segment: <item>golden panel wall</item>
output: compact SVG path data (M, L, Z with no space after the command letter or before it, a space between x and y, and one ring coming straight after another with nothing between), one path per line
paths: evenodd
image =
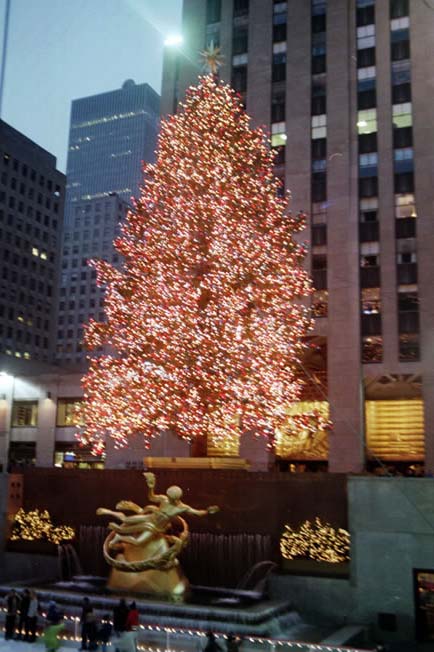
M410 399L406 400L369 400L365 402L366 436L367 457L375 456L383 460L403 461L422 460L424 456L424 424L423 403L422 399Z

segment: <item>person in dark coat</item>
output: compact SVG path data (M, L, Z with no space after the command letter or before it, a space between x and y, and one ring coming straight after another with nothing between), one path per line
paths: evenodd
M17 638L20 640L25 632L26 621L27 622L28 611L30 603L30 593L28 589L25 589L22 594L20 600L19 610L18 633Z
M6 608L5 631L5 639L7 640L13 638L18 610L19 608L19 598L15 590L13 588L7 595L5 599Z
M60 619L60 614L57 607L56 603L54 600L50 600L48 605L48 609L46 619L48 624L54 624L54 625L58 624L58 623Z
M88 648L89 637L90 629L89 625L91 619L88 618L89 614L93 612L92 606L88 597L84 597L82 604L82 611L80 619L81 627L81 645L80 650L87 650Z
M227 652L238 652L239 649L242 644L242 639L233 635L232 633L229 633L226 640L226 648Z
M114 607L113 612L113 629L117 637L121 632L126 631L126 624L129 610L127 605L124 599L120 599L119 604Z
M207 641L206 645L204 649L204 652L222 652L222 648L221 647L217 642L215 636L213 632L210 631L206 633Z
M101 644L102 652L106 652L111 636L113 627L110 621L110 615L106 614L103 618L99 630L98 635L98 639Z

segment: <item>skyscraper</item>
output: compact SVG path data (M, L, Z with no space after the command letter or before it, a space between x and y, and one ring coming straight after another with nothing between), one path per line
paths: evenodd
M18 358L50 361L54 348L55 316L60 240L63 220L65 187L65 176L56 169L56 158L25 136L4 122L0 122L0 353Z
M119 231L119 222L126 215L131 197L138 197L143 174L141 164L153 161L159 120L159 95L147 84L136 85L132 80L127 80L120 89L73 101L72 105L67 168L67 193L63 242L62 267L59 290L56 360L62 364L83 366L86 357L81 344L84 324L92 317L102 318L103 292L96 286L95 273L86 265L89 258L98 257L117 263L117 256L113 248L113 240Z
M68 207L78 201L100 198L114 192L129 203L131 196L137 197L142 175L142 162L152 162L158 128L159 108L159 95L147 84L136 84L131 80L127 80L120 89L72 101L67 167L67 201Z
M276 448L281 462L296 469L312 468L322 460L331 471L357 471L385 466L394 471L409 473L434 470L434 221L434 142L433 135L434 73L427 53L434 49L434 12L429 3L400 0L312 0L308 2L269 0L185 0L183 18L184 50L167 50L163 82L162 113L172 113L178 100L200 72L199 52L212 43L220 47L223 60L220 76L238 90L255 125L266 125L276 152L276 173L293 196L292 209L308 212L307 238L310 244L308 261L315 289L311 306L317 321L309 343L309 359L305 365L306 403L329 409L333 426L331 433L318 438L318 446L306 441L288 441L282 433Z

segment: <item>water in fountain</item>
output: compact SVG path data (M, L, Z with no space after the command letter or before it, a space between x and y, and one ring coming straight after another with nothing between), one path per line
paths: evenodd
M77 575L81 575L83 573L79 558L75 549L72 544L59 544L58 547L59 573L60 579L68 581Z

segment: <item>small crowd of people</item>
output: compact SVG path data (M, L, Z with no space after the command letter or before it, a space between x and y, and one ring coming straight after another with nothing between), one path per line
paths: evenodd
M25 589L20 595L16 590L12 589L7 595L5 599L6 612L5 629L5 638L6 640L15 638L29 642L34 642L36 639L36 632L38 612L39 607L36 593L32 590Z
M114 652L137 652L137 631L139 624L139 613L134 600L128 605L125 599L120 599L119 603L114 607L112 620L109 614L104 615L100 623L89 597L83 597L80 620L81 630L81 651L95 651L101 648L101 652L107 652L107 648L113 636L113 644ZM27 641L31 643L35 641L38 621L38 616L43 616L35 591L26 589L19 593L12 588L5 598L6 613L5 632L5 640L12 639ZM47 652L56 652L60 646L61 642L59 636L64 627L64 613L59 610L55 601L51 600L48 605L48 609L44 619L43 641ZM207 641L203 652L224 652L223 648L217 641L214 632L207 632ZM226 652L238 652L243 640L229 633L226 639Z

